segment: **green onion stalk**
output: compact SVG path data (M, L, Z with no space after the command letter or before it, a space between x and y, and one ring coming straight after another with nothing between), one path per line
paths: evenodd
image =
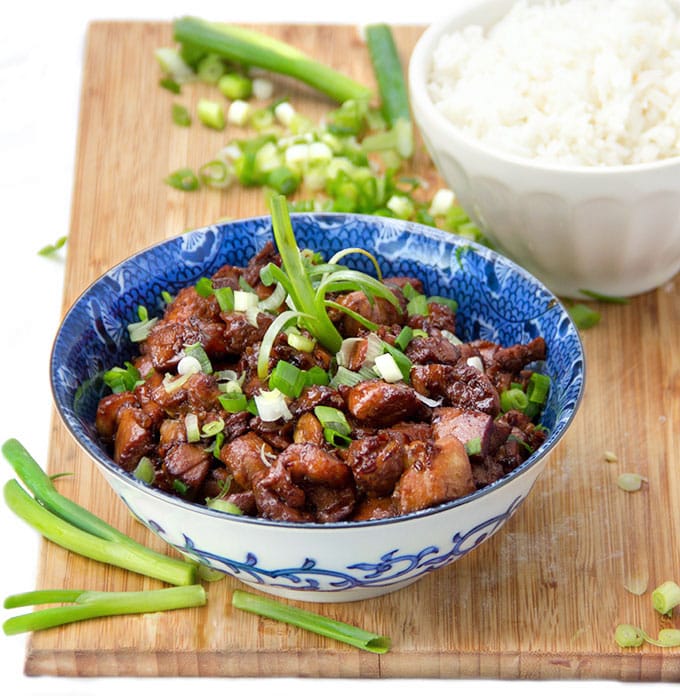
M293 77L311 86L340 103L350 99L370 99L372 90L326 65L314 60L302 52L287 44L257 31L221 23L209 22L195 17L185 16L175 20L173 24L175 40L183 45L189 46L192 50L215 54L227 60L243 65L256 67Z
M271 197L270 202L274 237L281 259L281 267L270 264L261 273L264 284L278 283L284 287L295 309L283 312L272 322L261 343L258 361L258 376L262 379L267 378L269 357L276 335L294 323L302 324L319 343L335 354L340 349L343 338L326 311L331 307L341 310L370 327L375 325L353 311L327 299L327 295L339 292L361 290L371 298L378 297L384 298L395 306L399 306L398 299L386 286L377 279L364 273L333 264L322 264L321 271L306 261L298 246L293 229L286 197L279 194Z
M380 95L382 112L390 130L365 138L361 145L368 150L382 150L389 149L396 150L402 158L410 158L414 151L414 130L410 112L409 100L402 67L392 32L387 24L376 24L365 27L365 36Z
M3 623L3 630L6 635L14 635L25 632L42 630L93 618L118 615L146 613L204 606L207 602L205 589L199 583L184 586L142 591L112 592L49 589L13 595L6 598L4 605L5 609L41 604L60 604L64 606L53 606L10 618Z
M323 636L337 640L372 653L383 654L389 651L390 645L389 638L376 634L346 623L331 619L309 611L281 603L281 602L239 590L234 590L232 597L232 605L236 608L264 617L287 623Z
M192 563L174 558L154 551L135 541L76 503L58 492L52 480L41 468L22 444L15 439L10 439L2 445L3 454L32 495L28 492L13 478L4 485L4 498L9 508L17 515L48 540L80 555L176 585L189 585L194 583L196 578L196 566Z

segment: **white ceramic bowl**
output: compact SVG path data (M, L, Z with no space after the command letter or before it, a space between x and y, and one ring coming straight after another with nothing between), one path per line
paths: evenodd
M427 28L415 46L409 65L409 88L413 113L428 150L440 174L456 194L462 206L498 248L544 282L558 296L579 297L583 289L613 296L632 296L660 286L680 271L680 157L654 163L601 168L556 166L508 155L466 137L436 107L427 91L433 52L442 36L476 23L486 28L504 17L515 0L475 0L457 3L451 15Z
M51 376L56 406L70 432L95 463L115 493L147 527L180 552L266 592L302 600L325 602L359 600L397 590L460 558L497 532L522 504L545 465L547 455L567 431L580 403L584 386L584 359L579 334L561 303L531 275L495 252L433 228L382 217L327 214L296 214L292 216L298 244L330 255L346 247L362 247L375 255L385 275L420 276L428 293L453 297L458 301L457 332L465 341L477 336L509 346L541 335L547 343L547 358L541 370L551 378L550 394L540 422L549 430L546 440L525 462L501 479L463 498L401 517L366 522L294 523L230 515L185 501L142 482L115 464L93 424L99 399L105 392L101 372L130 358L136 352L125 329L142 303L154 317L160 310L160 294L164 289L172 294L228 263L241 266L272 237L270 217L251 218L193 231L150 247L112 268L86 290L67 313L57 335L52 353Z

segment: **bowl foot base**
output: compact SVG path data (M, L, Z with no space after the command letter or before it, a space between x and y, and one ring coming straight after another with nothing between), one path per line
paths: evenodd
M247 588L285 599L319 603L336 603L357 601L374 598L394 592L406 587L417 581L421 577L417 577L393 584L360 588L355 587L343 590L307 590L278 587L257 584L243 583Z

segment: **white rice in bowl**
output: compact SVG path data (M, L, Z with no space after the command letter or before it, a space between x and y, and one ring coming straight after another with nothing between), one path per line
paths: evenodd
M680 155L680 19L666 0L570 0L535 4L519 1L502 20L487 30L475 25L443 37L435 50L428 86L431 98L442 113L467 136L512 155L568 166L615 166L651 162Z

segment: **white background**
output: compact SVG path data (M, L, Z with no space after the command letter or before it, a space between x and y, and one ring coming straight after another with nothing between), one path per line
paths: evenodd
M311 1L289 0L254 0L243 2L187 0L95 2L84 3L8 0L0 17L0 212L2 218L0 264L0 442L14 436L23 442L38 461L46 461L52 404L48 372L49 351L61 315L63 254L56 260L37 256L37 250L68 232L69 224L84 42L88 21L103 19L155 19L168 21L185 13L228 22L314 22L364 24L372 22L426 24L445 13L446 0L413 0L401 3L360 0ZM610 693L665 693L672 686L602 682L555 682L385 681L208 679L172 680L29 678L22 675L26 636L6 637L0 633L1 686L3 693L15 696L52 694L78 696L124 692L133 695L152 687L170 696L191 691L249 689L308 694L320 691L336 693L357 689L375 694L402 694L423 688L433 695L474 688L499 688L509 694L568 693L577 688L581 694ZM0 598L34 588L39 540L34 533L0 504L0 525L3 562L0 571ZM4 459L0 463L0 484L12 475ZM2 621L10 614L3 610Z

